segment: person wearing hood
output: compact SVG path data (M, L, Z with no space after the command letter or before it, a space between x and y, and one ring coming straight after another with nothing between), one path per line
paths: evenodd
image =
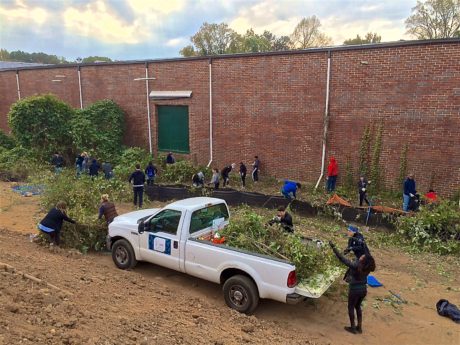
M338 174L338 165L333 155L330 159L330 160L329 164L327 168L327 184L326 186L327 192L331 192L335 190L336 182Z

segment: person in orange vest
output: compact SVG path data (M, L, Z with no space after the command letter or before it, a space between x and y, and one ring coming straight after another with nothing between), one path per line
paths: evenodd
M334 157L333 156L330 158L330 162L327 168L327 182L326 186L327 192L331 192L335 190L337 175L338 177L338 165Z

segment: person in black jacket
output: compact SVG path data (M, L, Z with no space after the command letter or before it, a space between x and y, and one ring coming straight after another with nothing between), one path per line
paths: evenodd
M91 178L97 177L100 169L101 168L99 163L98 163L96 159L93 159L91 165L89 167L89 176L93 177Z
M364 236L360 233L358 228L351 225L350 224L347 228L347 235L349 236L348 245L346 249L344 250L344 254L347 254L352 251L358 259L363 255L366 254L370 254L370 252L365 241Z
M235 163L232 164L225 167L221 170L221 174L223 181L223 187L224 187L229 184L229 175L233 168L234 169L235 167Z
M346 258L339 252L334 243L330 242L329 243L332 249L339 260L349 268L350 272L348 281L349 285L348 304L348 310L350 322L350 327L344 326L345 330L353 334L362 333L362 315L361 304L367 294L367 278L368 274L376 269L374 258L369 254L363 255L358 259L351 261ZM355 320L354 312L356 310L357 320L358 322L356 327Z
M39 223L38 227L40 231L49 235L52 242L52 244L59 245L60 243L60 232L62 227L63 221L66 221L75 224L76 222L67 216L66 212L67 206L65 202L59 201L54 208L50 210L43 220Z
M245 188L245 182L247 171L247 169L244 163L242 162L240 162L240 166L239 171L242 183L242 187Z
M140 164L136 164L136 169L131 175L129 178L129 183L133 184L134 201L134 206L137 206L139 199L139 208L141 208L143 204L143 195L145 180L145 176L144 172L140 170Z
M278 209L277 216L274 217L269 223L269 225L272 225L276 223L279 223L286 232L288 232L292 233L294 230L292 216L287 212L286 211L284 206L280 206Z
M62 170L64 165L64 160L61 154L57 152L56 151L51 160L51 164L53 165L55 169L55 173L57 174L61 173Z
M363 176L361 176L359 181L358 182L359 202L359 206L362 206L364 201L368 204L366 205L370 205L370 204L367 198L367 187L370 182Z

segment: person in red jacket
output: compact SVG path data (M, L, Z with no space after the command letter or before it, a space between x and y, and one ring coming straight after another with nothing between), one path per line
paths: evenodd
M429 192L424 195L428 203L436 203L438 200L437 194L434 190L430 189Z
M327 168L327 181L326 188L328 192L331 192L335 190L337 176L338 174L338 165L333 155L330 159L330 160L329 164Z

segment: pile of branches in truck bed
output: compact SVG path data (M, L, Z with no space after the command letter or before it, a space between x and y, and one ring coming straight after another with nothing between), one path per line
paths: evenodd
M300 280L328 271L332 267L337 265L337 261L329 247L330 246L321 246L314 242L305 241L304 238L294 233L287 233L278 225L269 225L265 223L261 216L247 209L241 211L233 214L229 224L219 233L226 238L225 244L229 246L271 256L277 258L287 260L295 265L298 278Z

